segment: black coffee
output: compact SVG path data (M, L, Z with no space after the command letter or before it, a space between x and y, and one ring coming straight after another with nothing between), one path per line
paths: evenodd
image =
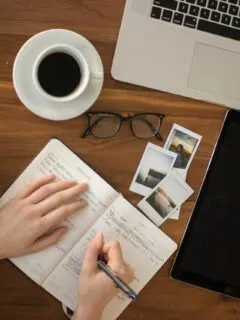
M70 55L66 53L60 52L55 52L45 57L41 62L38 69L38 79L40 84L44 91L53 96L58 97L64 97L70 95L78 86L81 80L81 71L79 65L75 59Z

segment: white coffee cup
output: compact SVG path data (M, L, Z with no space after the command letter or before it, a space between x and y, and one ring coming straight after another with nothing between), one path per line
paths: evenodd
M84 55L81 51L74 47L67 44L57 44L49 47L42 51L38 56L34 64L33 69L33 82L38 92L44 96L48 99L57 102L68 102L73 100L77 98L84 93L88 85L91 78L96 78L98 79L103 77L103 73L91 73L88 62ZM38 76L38 72L39 66L45 57L56 52L62 52L71 55L75 60L78 64L81 71L81 78L79 84L73 92L68 95L63 97L59 97L53 96L44 90L39 82Z

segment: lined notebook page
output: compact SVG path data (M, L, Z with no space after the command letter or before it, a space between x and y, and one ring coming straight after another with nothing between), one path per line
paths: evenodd
M130 286L138 293L150 280L177 248L177 244L173 241L154 225L135 208L120 195L111 206L76 245L71 252L54 271L44 284L43 287L66 305L73 310L76 308L78 298L77 294L78 290L78 281L85 250L89 242L99 231L103 231L105 241L118 240L121 244L124 258L131 266L135 272L135 278ZM102 320L111 320L118 317L131 301L121 291L109 304L105 310L103 316Z
M16 195L17 192L26 187L29 182L38 177L50 173L54 173L58 179L70 179L80 182L84 181L88 183L90 189L82 197L88 201L88 206L76 213L66 220L63 224L67 225L69 230L62 240L57 244L40 252L17 258L11 259L13 263L17 266L38 284L42 284L46 278L91 226L114 200L119 195L114 189L60 141L56 139L52 139L33 160L30 164L15 181L0 199L0 208Z

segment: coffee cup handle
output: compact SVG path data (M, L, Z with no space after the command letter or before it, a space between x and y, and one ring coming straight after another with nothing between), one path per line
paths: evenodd
M104 77L104 73L102 72L91 72L91 78L94 79L102 79Z

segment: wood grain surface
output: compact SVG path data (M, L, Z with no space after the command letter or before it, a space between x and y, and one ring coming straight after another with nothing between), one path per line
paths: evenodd
M12 82L12 68L15 57L22 44L33 35L41 31L52 28L64 28L78 32L90 40L96 47L102 58L105 70L105 78L104 87L100 97L94 106L93 110L121 112L125 111L138 112L152 111L166 114L162 129L162 135L166 138L173 123L178 123L202 135L203 141L189 171L188 182L196 191L195 195L183 206L180 221L167 221L162 228L167 234L179 243L188 219L217 138L226 110L218 106L118 82L111 78L110 71L125 1L121 0L43 0L39 1L29 0L0 0L0 193L7 187L50 137L55 136L61 139L74 150L91 166L135 205L140 198L128 190L136 168L147 142L133 138L127 124L115 139L107 141L101 141L93 138L81 139L80 134L86 126L86 120L84 116L66 122L52 122L37 117L28 111L21 103L15 93ZM209 320L233 320L240 318L240 302L169 279L169 271L173 260L173 256L142 292L140 300L132 305L121 315L120 319ZM49 319L58 320L65 319L59 303L47 293L28 278L8 261L0 261L0 319L9 320L32 320ZM151 141L158 144L157 140Z

